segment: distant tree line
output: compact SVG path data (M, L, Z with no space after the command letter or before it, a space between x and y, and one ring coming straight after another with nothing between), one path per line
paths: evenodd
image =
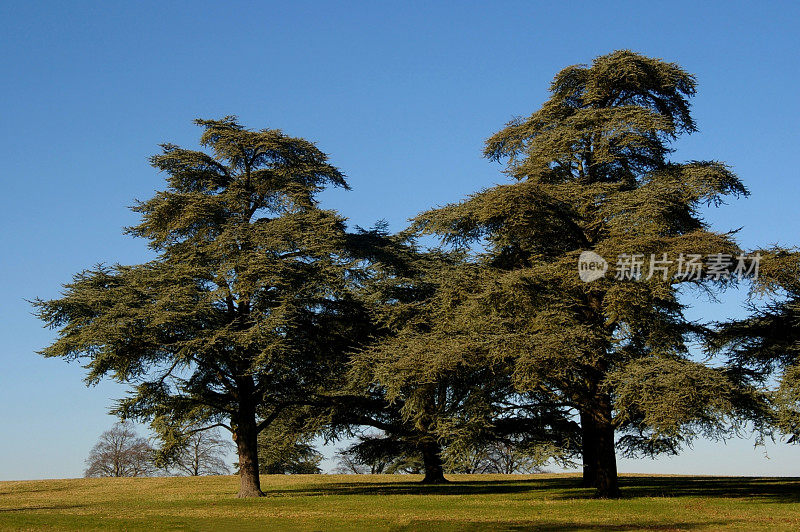
M618 497L616 457L676 454L696 437L727 438L753 429L764 438L784 433L794 442L800 437L799 256L793 249L741 250L731 231L712 229L702 212L749 191L726 164L713 160L672 161L672 141L697 130L688 101L696 92L695 78L676 64L621 50L557 73L547 101L530 116L514 119L486 141L484 156L502 164L509 181L415 216L409 227L393 235L383 222L370 229L348 228L342 214L321 207L318 195L328 187L349 188L343 173L314 144L275 129L249 130L232 117L195 121L202 129L199 151L166 143L150 163L166 175L166 188L132 208L142 219L126 233L145 240L156 258L140 265L100 265L76 274L58 299L33 301L37 314L59 337L40 354L85 362L90 384L108 376L131 384L131 390L112 410L120 418L148 422L160 439L159 456L186 473L202 471L191 445L207 430L228 430L236 444L241 497L261 496L259 472L314 472L320 463L309 443L316 435L331 441L354 437L356 443L340 455L342 470L363 472L420 471L426 482L445 482L445 471L494 472L534 471L549 462L583 464L583 483L602 497ZM687 299L738 285L775 296L746 319L716 324L686 318ZM576 267L587 251L621 269L585 283ZM685 257L692 261L716 275L689 276ZM643 269L636 257L660 260L656 275ZM116 445L111 436L93 455L101 456ZM134 456L141 442L126 440ZM421 245L438 237L439 248ZM135 458L126 471L141 471Z

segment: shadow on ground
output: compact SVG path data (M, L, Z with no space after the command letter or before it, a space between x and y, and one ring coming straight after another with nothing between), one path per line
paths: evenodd
M778 502L795 503L800 502L800 478L734 477L624 477L620 480L624 498L647 497L704 497L761 499L767 502Z
M56 504L52 505L24 506L18 507L0 508L0 512L23 512L45 510L68 510L87 507L84 505Z
M731 525L731 521L678 521L656 525L651 524L644 526L640 523L604 524L589 524L581 522L554 522L550 523L541 521L521 521L513 524L503 523L494 524L488 523L475 524L461 523L457 524L459 532L468 531L484 531L488 530L554 532L561 532L573 530L599 530L612 532L637 531L645 529L650 530L686 530L718 528ZM432 530L445 530L453 528L453 521L442 520L444 521L425 521L413 522L405 526L395 528L392 530L405 531Z
M458 528L459 532L471 530L477 531L494 530L512 531L521 530L535 530L539 532L562 532L572 530L607 530L611 532L648 529L646 530L690 530L716 528L732 525L730 521L708 521L696 522L680 521L668 523L661 525L648 525L643 527L641 523L625 523L612 525L590 524L579 522L555 522L551 523L539 521L522 521L517 523L493 525L489 523L471 525L460 522ZM406 526L396 528L392 530L446 530L453 527L453 521L421 521L412 523Z
M376 482L352 480L348 482L301 486L290 489L266 489L268 495L404 495L459 495L533 493L540 492L544 498L555 499L593 498L594 490L581 487L580 479L576 477L559 478L477 481L456 481L444 484L428 485L417 482ZM800 478L714 477L649 477L620 477L620 483L623 499L650 497L698 497L747 498L752 501L800 503Z

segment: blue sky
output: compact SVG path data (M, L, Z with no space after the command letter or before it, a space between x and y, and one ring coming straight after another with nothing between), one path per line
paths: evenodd
M199 132L190 120L236 114L251 128L271 127L314 140L347 175L354 190L325 193L324 206L338 209L354 223L367 226L382 218L399 230L413 214L503 181L499 166L480 158L482 142L513 116L529 114L545 101L548 83L559 69L623 47L676 62L697 75L700 87L693 109L701 131L677 143L676 159L719 159L731 165L753 194L707 215L720 230L743 227L739 239L746 248L777 242L798 244L800 188L796 178L800 70L797 3L681 2L465 2L360 2L132 2L8 2L0 4L4 29L0 37L0 148L4 187L0 199L1 224L0 389L0 480L80 476L84 459L99 433L115 421L105 411L125 387L111 382L86 388L81 365L43 359L34 353L54 337L34 319L25 298L53 298L76 271L100 261L136 263L148 258L144 243L122 235L122 227L137 222L126 207L162 188L162 178L146 162L161 141L194 146ZM716 444L701 442L678 458L620 462L620 471L800 475L800 448L776 444L757 450L748 440ZM734 293L720 304L694 301L694 316L710 320L740 314L740 298Z

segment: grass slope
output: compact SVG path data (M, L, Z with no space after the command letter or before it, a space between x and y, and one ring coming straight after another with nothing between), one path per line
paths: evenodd
M611 501L593 500L590 491L579 487L579 479L573 475L451 475L452 483L439 486L420 485L410 476L299 475L262 477L262 486L269 496L258 499L235 499L239 479L232 477L111 479L86 479L0 482L0 529L106 529L251 530L578 530L800 530L800 478L746 478L623 476L623 499Z

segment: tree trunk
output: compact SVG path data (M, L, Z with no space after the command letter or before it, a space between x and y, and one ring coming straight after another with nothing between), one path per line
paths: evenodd
M260 487L257 437L258 433L255 415L255 408L251 405L241 405L239 414L234 425L234 439L237 447L239 462L240 488L237 497L240 498L265 496Z
M596 481L596 496L600 498L618 498L620 495L618 484L618 479L616 459L614 429L612 423L608 423L600 427L598 442L597 472Z
M441 458L441 447L436 441L426 441L421 444L421 450L423 457L424 468L425 476L421 483L428 483L435 484L448 482L443 473L443 466Z
M585 487L595 487L597 498L618 498L619 493L615 447L615 430L613 425L610 402L610 398L606 395L601 395L594 403L581 412L583 461L584 467L583 483Z
M581 411L580 416L582 443L582 454L583 470L582 485L586 488L592 488L596 487L597 481L596 471L597 463L597 440L595 426L592 420L592 416L585 411Z

